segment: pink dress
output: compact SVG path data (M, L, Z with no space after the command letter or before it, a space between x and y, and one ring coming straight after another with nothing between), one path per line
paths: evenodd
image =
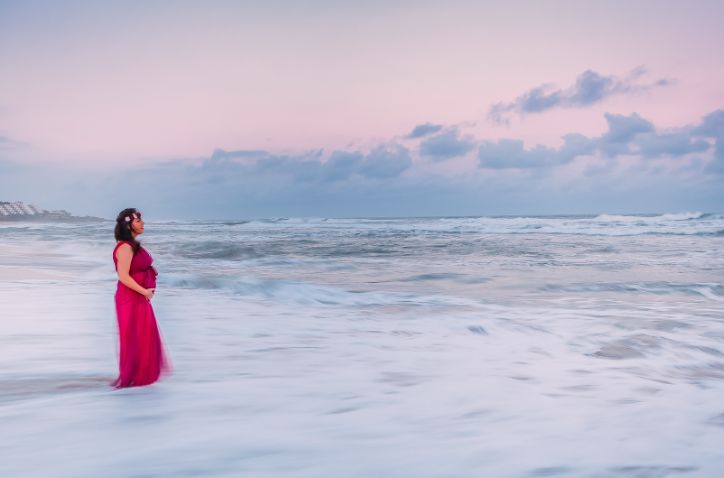
M119 377L111 384L117 388L148 385L158 380L161 375L169 369L165 356L153 309L150 302L142 295L118 281L115 301L119 332L120 351L119 356ZM152 257L142 246L133 256L129 272L130 276L140 285L145 288L155 288L157 274L152 265ZM124 241L120 241L112 252L116 271L118 266L116 252Z

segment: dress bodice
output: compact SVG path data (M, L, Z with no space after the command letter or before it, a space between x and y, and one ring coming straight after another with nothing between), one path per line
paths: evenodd
M133 255L129 270L129 275L141 285L146 288L155 288L157 272L153 266L153 259L149 252L141 246ZM118 261L116 256L116 252L120 246L125 243L132 246L128 241L119 241L113 252L113 258L116 271L118 266Z

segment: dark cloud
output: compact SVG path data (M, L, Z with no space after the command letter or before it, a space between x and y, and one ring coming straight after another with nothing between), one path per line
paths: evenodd
M473 146L481 172L464 174L439 174L443 168L431 167L429 161L413 162L409 149L394 143L382 143L368 152L337 150L327 156L318 150L289 155L260 150L216 150L205 159L172 160L108 172L63 164L30 162L4 150L0 155L0 191L6 198L23 200L50 208L63 208L78 213L111 217L128 204L137 205L156 217L223 218L286 216L362 216L450 214L501 214L536 211L553 213L588 212L595 210L643 210L648 206L718 210L724 202L724 188L720 188L724 172L724 109L709 114L698 124L673 130L659 130L649 121L637 114L605 116L608 127L601 135L590 137L575 133L564 135L560 147L526 146L522 140L478 141L468 137L461 139L456 129L444 127L421 141L421 145L437 138L438 146L446 144L440 137ZM555 169L575 161L579 164L557 174ZM601 160L631 154L627 161ZM657 161L663 157L681 161Z
M724 174L724 110L720 109L711 113L704 117L700 125L696 126L692 131L695 135L703 137L715 139L713 160L709 162L706 168L706 172L717 174Z
M569 163L579 156L589 155L595 153L597 145L597 141L576 133L563 136L564 143L559 149L538 145L529 149L525 149L523 141L515 139L504 139L497 142L483 142L480 146L478 152L478 163L481 168L498 169L534 169L549 168Z
M537 88L535 88L520 97L521 108L527 112L541 112L556 106L561 100L561 92L554 92L548 93L550 90L550 85L544 85Z
M634 154L631 145L631 141L639 134L655 131L655 126L649 121L644 119L634 112L629 116L606 113L604 115L608 124L608 130L597 141L598 148L605 156L612 157L623 155Z
M343 180L348 178L355 173L364 158L363 154L359 152L334 151L324 164L324 180L333 181Z
M577 133L573 133L563 136L564 143L557 152L559 164L564 164L569 163L579 156L591 155L596 151L597 145L597 141Z
M702 123L693 129L692 133L698 136L711 137L720 137L724 135L724 109L719 109L707 115L703 118Z
M273 155L258 159L251 171L254 174L279 177L288 178L296 182L312 182L320 179L322 172L323 166L318 157L300 156Z
M210 159L213 161L218 161L238 159L252 159L267 156L271 155L269 152L261 150L246 150L226 151L222 149L215 149Z
M646 159L668 156L678 157L693 153L706 151L710 148L710 144L706 141L702 140L693 140L690 134L684 133L667 133L663 134L645 134L636 139L636 145L638 146L637 153Z
M420 145L420 154L436 161L442 161L463 155L471 151L475 145L474 139L470 136L460 137L458 130L455 128L451 128L439 134L424 140Z
M532 149L526 150L522 140L514 139L503 139L496 142L485 141L479 146L478 155L479 166L482 168L497 169L506 169L517 168L522 169L552 167L555 163L556 150L539 145Z
M429 123L424 123L417 126L405 137L409 139L414 139L423 137L440 131L443 127L442 125Z
M412 160L408 149L398 145L380 145L369 153L361 164L358 171L361 175L370 178L376 178L380 179L398 176L412 165Z
M281 155L259 150L226 151L218 149L198 167L199 180L215 183L245 183L250 180L281 180L290 183L328 183L347 180L356 177L371 179L379 179L396 177L413 164L408 150L400 145L379 145L366 155L358 151L333 151L327 160L323 162L321 150L299 155Z
M613 159L622 156L637 156L645 161L664 157L677 158L708 151L712 148L711 138L715 139L714 160L709 162L707 168L711 171L724 171L724 152L724 119L724 110L718 110L706 116L699 125L672 131L658 131L652 122L636 113L626 115L606 113L607 130L598 137L589 137L576 133L564 134L562 145L557 148L539 145L526 148L522 140L514 138L479 142L470 136L462 136L456 127L444 127L422 140L419 149L420 155L436 161L443 161L464 155L477 148L478 167L486 169L517 169L546 170L570 163L580 157L599 156ZM294 156L280 155L261 150L246 150L228 151L217 149L201 168L204 173L200 180L212 183L246 182L250 178L275 180L286 179L289 184L323 184L347 181L380 180L398 177L412 165L411 153L407 148L395 144L379 145L367 154L357 151L333 151L325 161L321 150ZM595 87L578 88L593 94ZM604 167L597 169L605 173L611 169Z
M262 150L248 150L226 151L217 148L211 156L196 167L190 166L195 172L194 182L219 184L234 183L243 183L252 178L272 178L276 180L285 180L293 182L317 181L322 175L321 151L314 151L306 154L292 155L275 154Z
M525 149L522 141L511 139L481 143L478 153L479 166L483 168L502 169L514 168L521 169L549 168L569 163L578 157L598 154L610 158L626 155L634 155L646 160L664 157L680 157L709 150L711 146L709 142L696 137L691 131L685 130L674 132L657 132L654 124L635 113L629 115L606 114L608 130L599 137L590 138L576 133L565 135L563 145L558 148L551 148L539 145L529 149ZM716 133L718 129L717 117L709 116L696 130ZM717 139L715 157L719 154L721 143Z
M673 132L658 132L653 123L634 113L630 115L617 115L606 113L605 117L608 123L608 131L596 140L598 149L603 155L613 158L623 155L634 155L644 159L653 159L663 157L679 157L694 153L708 151L711 145L706 141L697 139L690 129L685 129Z
M571 90L570 95L566 100L570 106L585 107L601 101L607 96L614 93L617 89L626 83L616 81L615 78L603 76L591 70L587 70L580 75L577 79L575 85ZM628 87L623 87L624 90Z
M508 103L502 102L492 105L488 114L489 119L498 124L507 124L513 115L520 115L540 113L556 108L583 108L598 103L611 96L615 95L636 93L649 90L653 88L669 84L669 80L661 79L651 83L640 83L640 78L647 72L642 66L632 71L626 78L618 78L614 76L605 76L591 70L587 70L580 74L573 85L564 89L557 89L554 85L546 84L532 89L519 96L515 101Z
M716 141L713 160L707 165L706 171L710 173L720 174L724 174L724 133L718 137Z
M654 131L654 125L649 121L644 119L635 113L627 116L605 113L604 116L608 124L608 131L603 135L602 139L608 143L628 143L638 134Z

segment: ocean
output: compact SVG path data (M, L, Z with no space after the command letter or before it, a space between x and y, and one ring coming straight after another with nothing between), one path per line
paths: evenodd
M692 213L649 215L329 219L292 218L241 221L155 221L149 216L141 242L153 255L159 274L154 306L174 373L151 387L115 390L108 386L117 370L113 223L0 223L0 477L23 477L619 477L724 477L724 214Z

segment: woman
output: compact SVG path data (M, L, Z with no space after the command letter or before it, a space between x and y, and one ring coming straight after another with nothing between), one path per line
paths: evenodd
M115 237L118 242L112 254L119 280L115 297L120 343L119 366L119 377L111 384L117 388L148 385L155 382L167 368L163 348L154 313L150 302L154 295L156 284L156 272L152 265L152 258L136 239L144 230L144 224L140 212L133 208L128 208L120 212L116 220Z

